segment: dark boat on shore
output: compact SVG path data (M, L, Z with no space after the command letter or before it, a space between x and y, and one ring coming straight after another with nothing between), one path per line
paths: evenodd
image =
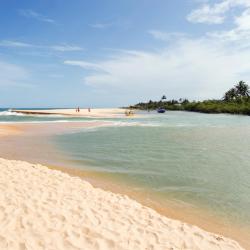
M165 113L166 110L164 108L160 108L156 111L159 113Z

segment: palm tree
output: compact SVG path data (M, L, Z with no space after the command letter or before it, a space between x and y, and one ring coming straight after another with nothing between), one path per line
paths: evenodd
M231 101L236 99L238 95L237 90L234 88L232 88L226 92L223 98L225 102L226 101Z
M244 81L240 81L235 87L237 94L241 97L249 97L250 91L249 92L249 87Z

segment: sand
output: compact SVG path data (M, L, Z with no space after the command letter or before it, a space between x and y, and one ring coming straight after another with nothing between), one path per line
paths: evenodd
M101 127L106 127L111 126L114 124L112 122L108 121L97 121L75 122L70 122L64 121L66 122L58 122L34 123L24 122L16 123L0 124L0 137L3 136L9 136L24 135L28 136L41 135L52 135L65 133L69 133L82 130L83 129L87 129Z
M12 109L11 111L13 112L25 114L46 115L63 115L79 117L83 117L100 118L108 118L125 117L125 109L116 108L104 109L91 109L89 113L88 108L82 108L81 107L80 112L76 112L76 109L51 109L45 110L47 109L41 110L24 110Z
M173 249L214 249L242 249L238 243L228 238L207 232L197 227L175 220L169 219L131 199L126 196L113 193L96 188L87 182L77 177L73 177L60 171L50 169L44 166L20 161L11 161L0 158L0 249L33 249L37 250L44 249L49 250L60 249L64 250L79 249L139 249Z
M20 134L20 130L17 126L13 125L12 126L6 125L1 124L0 127L0 137L3 136L15 135Z

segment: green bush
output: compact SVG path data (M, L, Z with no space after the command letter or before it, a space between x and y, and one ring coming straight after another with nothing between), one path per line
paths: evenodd
M235 87L226 92L222 100L207 100L200 102L193 101L191 102L186 99L172 100L166 101L166 96L162 97L160 101L154 101L150 100L149 102L145 103L139 103L129 107L131 108L143 110L155 110L159 108L164 108L167 110L181 110L197 112L208 113L224 113L237 114L250 115L250 107L249 86L242 81L240 81Z

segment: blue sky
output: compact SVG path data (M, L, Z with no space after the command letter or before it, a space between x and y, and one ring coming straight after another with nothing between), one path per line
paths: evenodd
M250 0L178 0L174 1L166 0L109 0L105 1L87 0L62 1L56 0L17 1L11 0L1 0L0 8L0 107L74 107L79 105L83 107L104 107L121 106L151 99L159 99L164 93L169 99L176 98L202 99L209 98L220 98L224 91L240 80L250 81Z

